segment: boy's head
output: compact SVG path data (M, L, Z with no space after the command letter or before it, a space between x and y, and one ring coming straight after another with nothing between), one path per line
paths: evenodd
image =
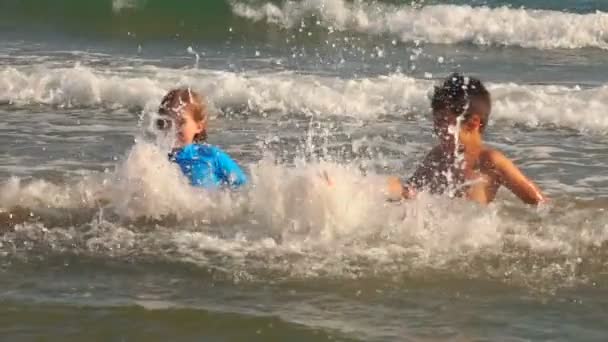
M467 130L477 130L482 133L487 125L491 108L491 103L490 94L480 80L470 77L465 77L459 74L455 73L448 76L441 86L435 87L431 105L433 113L434 126L435 132L443 139L449 139L449 127L457 124L458 117L462 117L462 122Z
M178 88L169 91L163 98L159 107L158 113L162 116L168 116L169 118L161 118L157 120L157 127L162 130L166 130L175 124L178 140L181 145L185 145L195 142L202 142L206 140L207 136L207 130L208 116L206 107L202 98L199 94L189 88Z

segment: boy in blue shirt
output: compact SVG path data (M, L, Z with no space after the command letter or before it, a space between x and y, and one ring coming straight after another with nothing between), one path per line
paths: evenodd
M191 185L212 189L224 187L237 188L247 183L247 177L237 163L226 153L218 147L206 143L207 137L208 115L207 110L200 95L189 88L178 88L170 91L163 97L159 110L160 117L156 122L157 129L168 131L174 127L176 135L173 151L168 155L171 161L177 163L182 171L189 178Z

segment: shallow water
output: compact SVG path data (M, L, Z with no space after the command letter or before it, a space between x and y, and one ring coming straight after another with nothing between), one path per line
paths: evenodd
M17 342L48 338L66 340L376 340L606 340L608 281L608 178L606 56L605 26L608 19L604 2L427 2L409 6L397 2L329 1L230 3L168 7L157 1L95 1L90 12L71 0L58 1L45 20L39 18L45 6L32 0L0 4L0 247L0 333ZM433 143L428 106L432 87L454 69L486 80L493 97L493 110L486 138L489 144L505 152L552 198L552 205L539 209L524 206L504 188L493 205L483 209L472 203L427 195L404 203L386 203L383 190L386 175L408 176ZM241 192L212 194L188 186L176 167L166 160L166 151L149 123L161 97L169 88L187 84L205 94L213 110L209 142L223 147L248 170L253 186ZM335 181L332 189L323 181L324 173Z

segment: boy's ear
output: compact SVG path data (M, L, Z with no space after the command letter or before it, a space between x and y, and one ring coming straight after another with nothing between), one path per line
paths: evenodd
M473 114L467 121L467 125L470 131L471 130L481 130L481 127L482 125L480 116L476 114Z
M205 131L207 127L207 125L206 121L201 121L197 123L197 128L199 132Z

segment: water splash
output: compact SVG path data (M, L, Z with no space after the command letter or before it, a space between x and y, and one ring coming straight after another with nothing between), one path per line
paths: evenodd
M372 275L413 275L439 272L454 277L477 277L536 287L566 286L592 279L598 270L605 271L606 257L602 246L608 242L607 213L591 208L562 207L544 213L514 205L506 198L482 210L474 203L421 194L416 200L399 204L386 202L385 177L369 171L364 172L356 165L341 165L333 162L296 160L293 165L282 164L269 157L247 166L254 186L239 192L212 193L190 186L177 167L168 161L164 150L140 140L112 172L91 175L63 184L54 184L44 180L26 181L15 179L0 186L0 221L11 228L0 236L0 252L27 254L43 245L57 252L90 253L104 257L151 257L222 269L231 274L247 273L252 280L271 272L274 280L295 277L366 277ZM576 233L570 228L575 225L579 227Z
M187 49L187 52L195 56L195 61L194 68L197 69L198 69L199 65L199 62L200 58L199 53L194 50L190 45Z

